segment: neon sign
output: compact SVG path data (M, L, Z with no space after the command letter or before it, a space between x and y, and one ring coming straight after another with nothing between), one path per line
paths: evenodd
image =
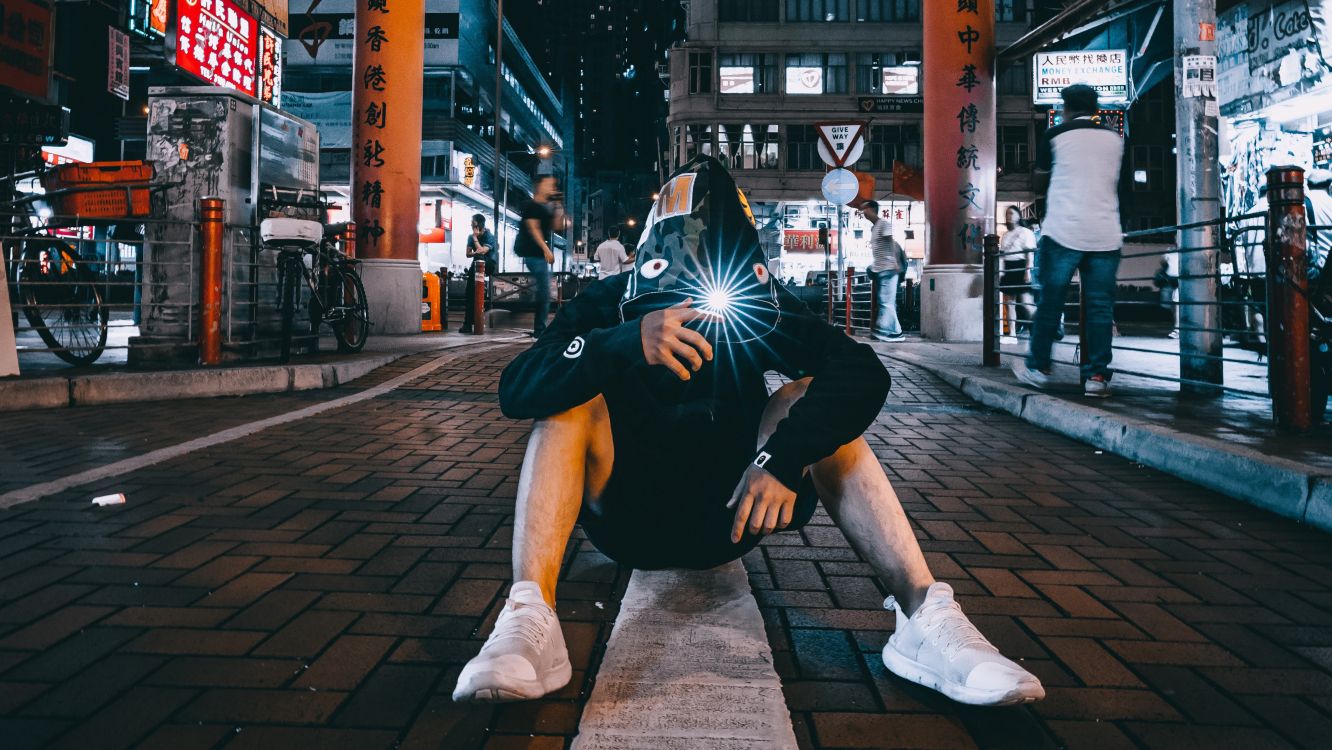
M235 89L251 96L257 95L258 76L256 67L260 28L254 18L240 9L233 0L178 0L177 9L175 65L181 69L215 85Z

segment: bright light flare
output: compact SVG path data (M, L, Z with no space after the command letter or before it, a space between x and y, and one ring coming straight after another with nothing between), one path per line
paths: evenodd
M707 312L723 316L730 312L734 298L730 291L725 289L712 289L706 293L703 299L701 309Z

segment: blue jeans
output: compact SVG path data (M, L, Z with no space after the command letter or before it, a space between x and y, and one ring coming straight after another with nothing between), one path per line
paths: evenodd
M896 336L902 334L896 308L896 302L900 272L893 270L874 272L874 276L878 285L877 292L878 312L874 327L874 333L883 336Z
M1109 368L1112 358L1113 310L1120 251L1083 252L1065 247L1047 237L1041 237L1037 250L1037 266L1041 290L1032 332L1027 362L1028 368L1045 371L1051 367L1051 349L1063 312L1068 290L1073 274L1080 269L1083 294L1085 300L1086 320L1081 321L1081 344L1087 353L1087 364L1082 367L1081 377L1084 381L1094 375L1112 376Z
M533 334L539 337L545 328L549 312L551 273L550 265L544 257L523 258L524 264L533 277L535 309L534 313Z

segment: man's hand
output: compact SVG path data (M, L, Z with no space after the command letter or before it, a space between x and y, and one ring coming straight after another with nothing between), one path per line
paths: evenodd
M654 311L644 316L641 323L641 340L646 361L651 365L664 365L681 380L688 381L691 377L691 372L699 370L705 360L710 361L713 357L712 346L703 335L696 331L685 327L685 323L695 320L713 318L711 313L691 308L692 300L686 300L667 309Z
M544 252L545 258L548 264L553 266L555 262L554 254L547 248Z
M739 543L747 528L750 534L763 536L785 528L791 523L797 495L769 472L759 466L749 465L726 507L737 507L731 538L732 543Z

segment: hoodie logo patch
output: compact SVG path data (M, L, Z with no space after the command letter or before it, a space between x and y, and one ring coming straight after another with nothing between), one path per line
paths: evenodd
M770 461L771 457L769 453L760 451L753 463L756 466L762 468Z
M656 220L660 220L691 213L693 208L693 191L696 175L690 172L678 175L665 184L660 192L658 200L654 207Z
M580 336L576 336L567 346L563 353L564 358L575 359L580 357L584 350L585 346L585 340Z

